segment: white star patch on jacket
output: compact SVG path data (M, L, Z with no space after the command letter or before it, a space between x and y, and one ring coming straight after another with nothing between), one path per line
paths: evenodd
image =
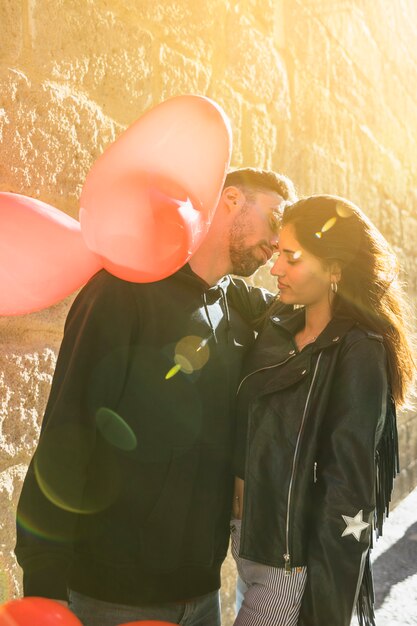
M350 517L342 514L342 516L346 524L346 527L341 536L342 537L349 535L353 535L359 543L360 537L362 531L366 529L370 524L363 521L363 510L360 510L355 517Z

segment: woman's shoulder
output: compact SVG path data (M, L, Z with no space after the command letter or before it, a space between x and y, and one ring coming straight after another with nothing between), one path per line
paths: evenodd
M365 340L377 341L384 344L384 339L383 335L375 330L368 327L356 321L346 333L346 341L349 343L355 343L356 341Z
M386 369L386 352L383 335L372 329L356 322L347 332L343 340L338 359L341 363L352 364L357 372L361 371L365 374L369 374L372 369Z

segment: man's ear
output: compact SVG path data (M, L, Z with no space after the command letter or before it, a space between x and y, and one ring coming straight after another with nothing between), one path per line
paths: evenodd
M223 201L230 212L235 212L240 210L245 202L245 197L242 191L237 187L233 186L229 186L224 189L222 193L222 197Z

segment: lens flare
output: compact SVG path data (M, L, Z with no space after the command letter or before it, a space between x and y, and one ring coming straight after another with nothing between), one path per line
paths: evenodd
M197 349L197 353L198 352L204 348L208 342L209 341L209 337L206 338L201 340L201 341Z
M321 230L315 233L315 236L320 239L321 239L323 234L328 231L334 226L337 221L337 217L335 216L327 220L323 226L322 226Z
M115 447L126 451L130 451L136 448L137 444L137 439L134 432L122 417L110 409L102 406L96 413L96 423L99 431L106 441Z
M181 371L186 374L190 374L203 368L209 358L210 351L208 345L208 339L199 337L199 336L190 335L183 338L176 344L174 359L175 365L169 370L165 376L166 381Z
M333 217L326 221L321 230L322 233L324 233L331 229L335 224L337 220L337 217Z
M194 370L193 366L187 358L182 354L176 354L175 357L176 366L182 371L187 374L191 374Z
M87 430L76 423L45 430L41 437L34 459L34 473L39 486L45 497L54 505L69 512L80 514L88 514L95 513L106 508L116 499L120 486L120 474L118 464L111 447L103 440L97 439L95 429Z
M184 364L191 374L192 371L199 370L206 364L209 358L210 351L207 344L207 340L200 337L191 335L192 336L186 336L177 343L175 351L175 359L176 363Z
M354 213L353 209L351 207L347 206L346 205L339 202L336 206L336 212L338 216L342 218L346 218L351 217Z
M181 370L181 366L180 364L176 364L169 370L165 376L165 380L168 380L174 376Z
M71 541L72 536L66 529L59 527L51 520L40 520L36 519L36 513L32 512L28 513L20 509L17 514L16 519L18 527L31 535L53 542L60 543L65 543Z

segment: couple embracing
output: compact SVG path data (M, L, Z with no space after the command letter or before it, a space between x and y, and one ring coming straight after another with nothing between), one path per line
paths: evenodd
M209 234L185 267L159 282L140 284L123 281L102 270L80 291L69 313L37 449L29 467L19 503L16 554L24 574L24 593L64 601L86 626L114 626L131 621L156 620L187 626L220 626L220 569L227 551L231 526L232 548L238 571L239 606L235 626L349 626L355 606L361 625L373 625L372 586L369 556L373 532L381 532L398 463L395 409L404 402L414 367L394 253L374 225L353 203L335 196L319 195L297 200L290 180L273 172L246 168L229 172ZM271 272L277 279L277 297L228 274L248 276L277 253ZM48 470L63 492L50 495ZM129 445L120 444L120 427L130 434Z

